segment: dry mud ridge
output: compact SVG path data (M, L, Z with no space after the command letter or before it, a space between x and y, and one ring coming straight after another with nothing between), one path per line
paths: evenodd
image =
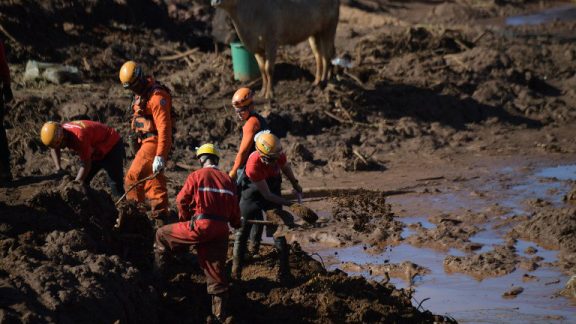
M303 224L289 234L293 244L290 262L296 279L289 287L274 283L276 251L265 246L261 259L251 261L241 282L233 284L231 311L236 322L452 322L451 318L438 316L413 305L411 289L397 289L386 280L379 282L348 276L343 271L328 271L305 251L305 245L317 242L345 245L364 244L367 249L381 250L399 243L403 226L386 201L391 188L407 188L414 178L425 178L433 170L444 169L455 174L450 183L458 184L458 172L469 173L473 163L488 157L494 160L552 159L574 161L576 150L573 127L576 117L576 21L559 19L538 25L505 26L503 18L543 9L541 1L360 1L342 1L336 44L337 55L351 59L353 67L336 67L333 79L323 89L311 88L314 60L307 44L282 48L277 55L275 101L257 100L258 107L282 141L303 187L321 189L333 200L330 206L318 204L332 215L313 226ZM116 210L102 175L95 179L92 191L54 175L48 151L40 143L38 131L45 120L96 119L128 134L129 98L117 83L117 70L127 58L142 62L149 71L173 90L176 119L174 148L167 169L170 197L175 197L194 162L194 146L213 141L224 149L223 168L229 167L238 145L239 127L229 106L229 98L240 83L233 81L229 48L213 40L227 38L230 29L205 1L48 1L0 1L0 32L7 45L15 98L5 116L15 185L0 189L0 318L2 322L204 322L210 311L203 277L190 257L177 257L165 296L159 292L150 272L151 230L139 208L126 203ZM514 217L508 240L523 238L562 251L557 266L570 275L576 274L575 208L532 203L533 215ZM480 248L468 240L498 211L486 214L440 215L429 220L438 226L430 230L413 223L410 244L442 250L454 248L470 251ZM445 268L475 276L499 276L520 266L528 269L543 265L540 260L520 257L509 244L478 255L447 258ZM81 78L62 84L22 78L28 59L79 67ZM413 262L375 266L370 271L410 279L428 270ZM112 229L119 212L131 220L120 234ZM65 163L70 173L76 172L76 157L69 155ZM338 187L368 187L373 191L333 190ZM398 174L409 169L409 177ZM248 85L258 88L258 80Z

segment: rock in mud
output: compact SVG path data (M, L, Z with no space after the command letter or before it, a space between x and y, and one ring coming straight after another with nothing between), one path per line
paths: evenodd
M503 293L502 297L505 298L515 298L515 297L523 292L524 288L520 287L514 287L504 293Z

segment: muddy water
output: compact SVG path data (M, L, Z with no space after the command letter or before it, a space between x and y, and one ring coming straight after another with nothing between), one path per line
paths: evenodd
M480 250L473 252L465 252L454 249L444 252L403 244L388 248L382 254L367 254L364 246L330 249L312 247L329 269L339 268L346 270L340 263L350 262L360 265L398 264L404 261L410 261L431 270L429 274L415 277L413 285L415 291L413 303L438 314L446 314L462 322L532 323L541 322L576 323L576 305L564 297L555 297L555 293L561 289L569 278L553 267L543 266L531 272L518 268L509 275L479 281L467 275L445 273L442 260L448 255L463 256L467 253L483 253L505 243L504 235L510 228L506 226L493 226L498 222L514 215L528 215L526 200L540 198L552 204L562 204L562 198L570 188L569 182L576 179L576 164L528 170L511 167L495 170L489 180L474 179L466 183L446 184L439 194L392 196L388 200L406 225L420 223L423 228L430 229L437 226L428 220L429 215L457 213L461 211L478 212L486 210L486 206L499 206L503 211L488 222L479 225L485 229L472 237L470 241L484 244ZM557 251L548 250L532 242L519 240L514 244L520 257L542 257L545 262L555 262ZM502 294L516 286L524 288L523 292L514 299L503 299ZM366 267L358 272L347 271L352 275L360 275L376 280L382 280L382 276L373 276ZM402 279L392 278L391 282L400 288L407 288L409 283ZM402 235L405 238L416 233L407 226ZM536 276L536 280L526 282L522 280L525 274ZM524 252L529 246L538 250L535 254L529 255Z
M570 4L565 4L557 7L552 8L541 11L530 15L516 16L512 17L508 17L505 22L508 25L514 26L523 25L535 25L544 23L555 20L576 20L576 5Z

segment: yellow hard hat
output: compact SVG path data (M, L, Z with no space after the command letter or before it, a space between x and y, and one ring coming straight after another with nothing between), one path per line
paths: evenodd
M52 148L56 148L60 147L64 137L64 133L61 125L57 122L49 121L44 124L41 130L41 140L43 143L45 145Z
M269 157L275 157L282 152L282 149L280 141L277 137L268 130L264 130L256 134L254 138L256 146L257 151L262 155Z
M252 91L248 88L245 87L238 89L234 94L232 99L232 103L233 107L237 108L241 108L246 107L252 105L253 101L253 97L254 95Z
M218 158L220 158L220 153L218 149L212 144L208 143L210 144L204 144L196 149L196 155L198 159L201 155L207 154L210 154L215 156Z
M122 85L125 89L129 89L133 87L137 82L143 78L143 71L140 65L133 61L126 61L122 66L119 73L119 78Z

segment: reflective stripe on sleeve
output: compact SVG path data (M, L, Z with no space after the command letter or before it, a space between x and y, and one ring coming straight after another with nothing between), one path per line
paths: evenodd
M206 191L211 192L222 193L234 196L234 194L233 192L229 190L216 188L206 187L201 187L197 190L202 191Z

